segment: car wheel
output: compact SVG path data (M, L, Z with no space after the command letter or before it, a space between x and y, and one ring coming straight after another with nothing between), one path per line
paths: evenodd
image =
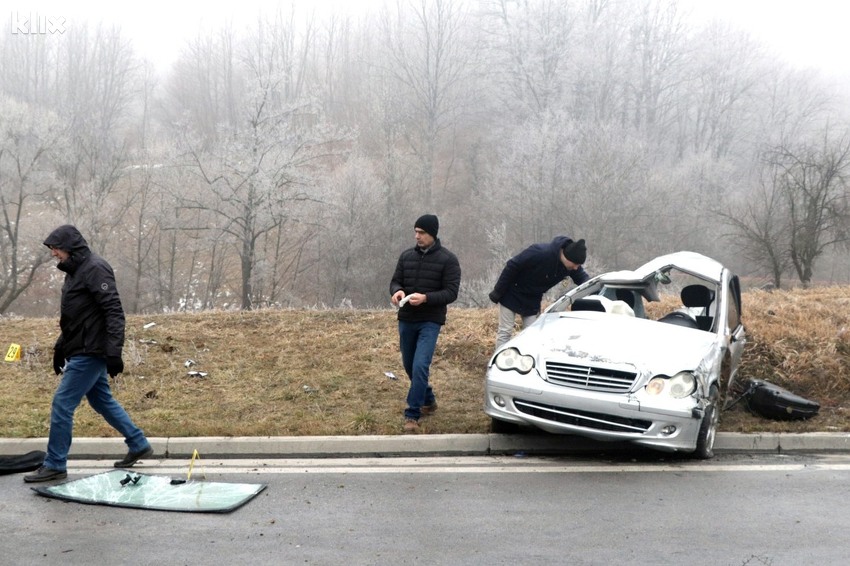
M714 444L719 423L720 411L718 406L719 400L719 390L716 384L713 384L710 389L709 396L709 402L702 419L698 436L696 449L694 453L695 457L701 459L711 459L714 455Z
M500 420L492 417L490 429L492 433L501 434L514 434L520 431L520 427L517 424Z

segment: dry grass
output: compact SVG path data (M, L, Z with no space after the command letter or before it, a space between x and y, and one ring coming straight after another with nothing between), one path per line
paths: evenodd
M850 397L850 287L831 287L797 291L751 291L744 296L744 318L749 337L740 372L743 377L768 380L797 394L818 401L821 406L819 415L807 422L783 423L764 419L742 418L741 412L728 412L723 430L746 432L756 426L758 430L778 432L850 431L850 417L847 408Z
M408 382L400 363L394 311L267 311L244 313L222 312L129 317L125 353L126 372L112 382L115 395L149 436L271 436L399 434ZM739 406L723 414L721 431L850 431L846 407L850 392L850 288L827 288L803 291L744 294L745 316L749 339L740 376L765 379L821 403L821 414L808 422L778 422L752 416ZM422 422L425 433L482 433L488 431L490 419L483 414L483 378L496 331L496 309L452 309L438 344L431 375L441 409ZM5 350L12 341L22 345L23 360L0 363L0 437L36 437L47 436L50 400L58 379L52 372L52 345L57 334L56 319L0 319L0 346ZM79 436L115 436L115 432L84 403L77 412L75 434ZM190 377L189 371L207 372L206 377ZM384 372L393 372L399 379L389 379ZM187 369L188 359L196 363Z

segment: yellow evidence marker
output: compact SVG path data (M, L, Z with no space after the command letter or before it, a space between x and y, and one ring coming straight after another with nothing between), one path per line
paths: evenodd
M19 361L21 358L20 352L21 348L19 344L12 343L9 348L6 354L5 359L6 362Z

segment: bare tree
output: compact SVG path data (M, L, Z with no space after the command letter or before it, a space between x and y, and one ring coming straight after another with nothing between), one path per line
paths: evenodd
M323 200L332 205L321 208L322 224L331 229L317 235L317 243L323 247L324 253L319 254L320 266L319 273L325 291L322 295L329 304L336 306L343 304L360 304L372 306L384 306L388 304L387 283L395 257L386 249L394 226L386 221L380 212L385 204L380 182L375 174L369 161L360 156L353 158L339 168L331 179L324 185L325 193Z
M0 313L5 312L32 283L37 269L50 259L41 243L46 235L44 223L32 221L44 212L38 207L50 175L47 167L49 151L61 142L62 128L60 121L52 114L14 101L0 94Z
M564 233L566 229L575 230L575 221L581 216L574 206L577 196L572 177L573 169L567 164L574 163L574 154L580 137L576 124L562 114L554 113L538 117L512 129L510 134L498 149L498 157L492 171L491 188L497 218L506 219L508 240L514 248L519 249L530 242L549 240L555 235Z
M117 28L84 25L74 28L63 43L58 66L57 97L54 103L70 121L68 143L53 152L57 181L52 204L69 222L84 226L89 243L101 253L107 253L111 235L124 221L124 215L134 196L120 187L123 172L130 163L127 138L131 108L141 68L135 59L129 42Z
M776 61L767 67L764 72L760 74L758 87L751 102L750 111L757 122L749 133L748 145L756 156L750 163L759 163L758 154L764 146L776 146L785 144L789 140L794 140L811 137L814 131L822 129L832 116L840 112L846 101L841 100L814 70L795 70Z
M732 229L736 245L748 260L770 273L774 286L780 287L783 274L792 268L803 286L807 287L811 284L817 259L829 248L846 245L850 240L850 192L847 181L850 170L850 137L847 133L834 139L826 128L817 142L773 146L764 151L762 157L762 178L756 190L746 198L746 203L735 203L726 211L721 212L721 216Z
M669 128L677 110L675 103L683 75L686 33L685 25L676 3L659 0L644 0L637 3L637 11L631 29L631 40L628 46L632 57L630 67L633 72L628 88L632 96L627 96L628 104L622 117L635 128L643 132L656 143L661 142L669 135Z
M225 26L216 33L199 32L197 38L182 52L165 84L161 112L166 123L179 125L195 132L203 139L216 140L221 132L237 126L239 108L244 79L237 64L236 54L237 44L236 34L230 26Z
M39 105L58 110L56 99L62 90L58 83L58 68L64 36L57 36L50 34L20 34L2 33L0 37L0 90L19 101L35 105Z
M778 146L768 151L764 158L766 163L775 170L775 186L784 198L788 212L789 232L788 252L793 266L802 285L806 288L811 284L815 262L828 247L850 242L850 223L850 193L848 189L848 175L850 171L850 134L846 133L833 140L827 127L823 132L821 140L796 147Z
M202 180L203 191L186 191L181 197L181 208L204 212L210 223L206 228L227 235L233 244L240 262L241 282L241 308L249 309L262 299L256 296L254 288L257 267L264 261L256 254L264 238L271 237L291 220L299 217L298 204L315 200L310 191L316 168L333 164L337 138L323 127L319 109L308 99L300 94L302 73L294 71L305 61L304 54L311 47L309 29L304 43L296 50L291 40L295 32L291 20L275 20L271 27L261 26L252 43L247 44L243 65L246 81L246 90L235 127L224 129L216 142L202 142L183 136L189 162Z
M462 5L451 0L418 0L405 10L401 2L397 2L394 10L384 10L380 29L389 63L384 63L384 72L403 88L406 95L401 99L408 113L403 124L406 143L419 160L419 187L415 198L425 209L432 209L434 204L433 190L449 173L436 171L440 136L450 128L460 108L458 97L459 87L468 69L469 52L464 49L463 34L466 18Z
M844 170L829 176L830 152L841 143L799 144L829 124L846 124L845 110L813 74L793 71L763 53L756 40L726 26L687 27L674 0L397 0L384 11L359 18L300 16L292 3L260 15L251 29L203 30L187 47L160 87L151 67L142 68L118 29L76 25L61 37L0 35L0 92L19 102L51 110L73 127L43 152L28 175L19 175L11 147L24 162L45 137L5 146L1 166L8 234L22 242L37 237L13 232L42 229L27 213L79 224L96 250L116 258L131 311L323 304L384 305L387 250L410 246L411 221L425 210L441 215L441 237L461 258L466 278L486 290L495 258L563 232L592 241L594 266L624 267L674 248L717 253L720 260L755 266L778 282L793 272L815 281L821 246L841 248ZM704 234L717 233L720 219L730 224L744 252L736 254ZM39 275L17 301L22 309L37 312L42 282ZM765 181L748 179L762 163ZM822 186L830 187L831 202L817 197ZM821 220L807 211L830 210ZM24 179L24 197L12 191ZM32 127L42 131L34 110ZM1 260L12 262L10 246Z
M122 292L125 307L128 312L135 313L144 312L157 303L156 286L150 284L156 271L153 264L158 236L163 220L159 205L162 198L161 188L154 177L163 164L152 160L150 155L139 156L140 163L128 167L123 174L127 185L121 188L129 194L134 195L132 205L125 215L125 221L115 235L119 238L121 243L132 247L113 262L116 267L129 267L130 277L121 277L124 288L133 292Z
M574 46L575 56L574 114L583 120L601 123L615 123L621 120L624 110L626 93L630 90L626 85L630 72L630 56L625 47L628 43L630 18L620 14L619 6L610 0L588 0L577 18L574 32L578 45Z
M754 191L738 202L733 202L727 211L717 212L732 229L731 235L732 247L739 250L748 263L757 269L770 274L773 287L781 288L783 275L790 269L791 263L787 247L789 239L789 225L786 202L774 184L772 178L767 180L761 179Z
M578 43L573 36L576 16L572 4L558 0L525 1L517 2L510 0L491 0L485 3L483 22L488 34L488 50L495 64L490 67L496 95L504 108L513 113L513 118L520 121L530 117L545 115L563 107L570 100L571 90L570 79L574 77L573 66Z
M761 49L748 35L715 21L705 28L693 41L699 48L688 52L689 67L683 78L688 88L681 90L679 104L684 111L677 115L678 133L677 153L681 156L690 153L699 154L706 152L715 159L726 157L733 150L744 146L745 136L750 135L756 128L754 121L754 102L759 93L758 86L763 83L768 74L775 72L775 67L764 63Z

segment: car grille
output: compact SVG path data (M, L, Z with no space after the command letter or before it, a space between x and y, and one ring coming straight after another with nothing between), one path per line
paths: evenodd
M542 404L525 400L515 399L514 404L519 411L532 416L550 421L592 429L628 433L643 433L651 427L653 421L641 419L635 419Z
M636 377L636 373L632 372L600 367L579 365L548 361L546 361L546 379L551 383L574 388L604 392L621 393L630 391Z

